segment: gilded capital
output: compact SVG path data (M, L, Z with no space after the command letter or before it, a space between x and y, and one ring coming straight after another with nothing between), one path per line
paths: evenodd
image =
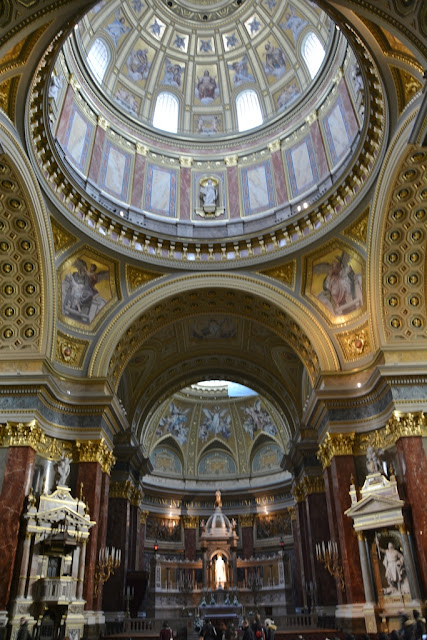
M238 155L233 155L231 156L226 156L224 159L226 166L237 166L238 162Z
M139 142L137 142L135 146L136 153L145 156L147 156L149 152L149 147Z
M297 515L296 508L293 506L289 507L287 507L287 511L290 517L291 521L295 521L297 519Z
M281 147L281 141L280 139L276 139L276 140L269 142L267 145L268 148L271 153L276 152L274 151L279 151Z
M243 514L239 515L239 521L240 527L252 527L254 522L254 515L252 514Z
M353 455L356 435L353 431L352 433L346 434L332 434L328 433L323 443L319 447L317 455L318 458L321 462L324 469L330 466L332 458L335 456Z
M145 524L148 516L149 514L149 512L144 510L145 511L141 511L140 516L140 522L141 524Z
M42 429L38 426L37 422L34 420L28 423L22 423L8 422L4 425L0 425L0 446L5 447L32 447L37 453L46 441L46 437Z
M198 516L183 516L183 520L184 528L187 529L197 529L198 525Z
M403 414L399 414L398 412L394 412L393 416L388 420L385 426L385 435L389 434L393 437L395 442L402 437L421 436L423 428L426 424L424 412L415 415L411 413Z
M135 487L133 483L129 480L122 482L111 482L109 490L109 498L120 498L125 499L130 501L132 497Z
M293 495L296 502L300 502L304 501L307 497L309 495L317 493L324 493L325 491L324 480L322 476L304 476L301 481L294 486L292 490Z
M108 129L109 125L109 123L104 117L100 116L99 116L97 121L99 126L100 127L104 130L106 131Z
M79 462L97 462L102 466L102 471L110 474L112 466L113 466L116 460L112 452L108 448L103 438L101 440L93 441L76 441L76 446L75 444L77 454L76 457Z
M193 162L193 157L181 156L179 158L180 166L189 168L192 166Z

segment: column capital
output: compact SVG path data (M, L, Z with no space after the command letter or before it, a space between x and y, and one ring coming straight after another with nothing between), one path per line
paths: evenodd
M180 156L179 158L180 166L183 167L191 168L191 167L193 163L193 159L192 157L184 156Z
M232 166L237 166L238 162L238 156L236 153L235 155L229 156L224 157L224 161L227 167Z
M318 458L322 464L323 469L329 467L334 456L354 455L354 449L356 434L353 432L346 434L339 433L335 434L327 434L325 439L319 447L317 455Z
M183 524L185 529L197 529L198 525L198 516L183 516Z
M121 482L111 482L109 490L109 498L120 498L125 499L130 501L133 506L139 506L144 494L142 490L129 480Z
M297 519L297 515L296 508L293 506L289 507L286 508L288 509L286 509L290 517L291 521L295 521Z
M80 462L97 462L102 466L102 471L110 474L112 466L113 466L116 460L111 450L107 446L103 438L99 440L93 441L76 441L75 445L76 453L76 459Z
M304 501L307 497L309 495L317 493L324 493L325 489L324 480L322 476L304 476L301 481L295 484L292 490L292 493L297 503Z
M240 527L252 527L254 522L254 515L250 513L248 514L240 514L239 517L239 521Z
M267 144L267 147L271 153L278 151L281 149L281 140L279 139L275 139L277 140L272 141Z

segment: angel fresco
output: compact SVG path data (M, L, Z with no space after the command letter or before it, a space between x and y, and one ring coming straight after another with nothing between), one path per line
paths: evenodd
M67 273L62 281L62 310L63 314L86 324L90 323L105 305L107 301L99 292L96 285L103 280L109 280L109 270L99 270L96 264L92 263L88 266L87 262L79 257L73 264L74 271Z
M351 263L351 257L346 251L342 251L340 255L336 255L331 262L318 263L313 266L313 273L318 273L325 274L322 286L322 290L318 295L318 299L330 310L336 315L343 315L351 312L363 305L362 279L362 275L354 272Z
M188 418L186 414L188 413L189 409L183 409L171 402L169 406L169 413L161 418L156 433L157 436L161 436L168 433L175 437L181 446L187 441L188 432L189 428L187 424Z
M252 439L254 439L255 433L263 431L272 436L276 435L277 429L275 425L273 424L270 416L266 410L262 408L260 399L258 397L253 404L245 407L244 409L245 419L242 426Z
M202 410L205 416L203 421L199 428L199 434L200 438L204 443L208 439L209 435L220 435L227 439L231 436L231 416L226 408L222 409L217 405L211 409L204 407Z

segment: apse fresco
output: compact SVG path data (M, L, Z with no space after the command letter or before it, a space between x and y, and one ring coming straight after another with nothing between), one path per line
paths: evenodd
M167 447L159 446L154 451L150 457L153 467L154 472L161 472L171 474L182 474L182 464L177 454L172 451Z
M270 443L259 449L254 456L252 463L252 469L253 473L265 473L271 470L276 470L280 468L280 464L283 456L283 451L276 443Z
M104 262L100 262L98 257L90 252L83 251L64 263L60 269L59 274L61 285L61 307L62 319L67 322L71 321L86 325L90 325L114 296L113 271L110 265Z
M200 460L198 471L199 475L210 476L215 476L232 475L236 473L236 464L231 456L224 452L215 451L207 454Z

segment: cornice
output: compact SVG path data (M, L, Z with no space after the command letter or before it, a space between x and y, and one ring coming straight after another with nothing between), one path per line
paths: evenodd
M394 446L397 441L402 438L413 437L420 437L426 435L426 415L422 412L415 414L410 413L402 414L395 412L389 419L384 427L369 432L361 433L351 433L347 434L341 433L327 434L323 442L319 447L317 455L324 469L330 466L332 459L336 456L366 454L367 446L372 446L376 449L386 449Z

